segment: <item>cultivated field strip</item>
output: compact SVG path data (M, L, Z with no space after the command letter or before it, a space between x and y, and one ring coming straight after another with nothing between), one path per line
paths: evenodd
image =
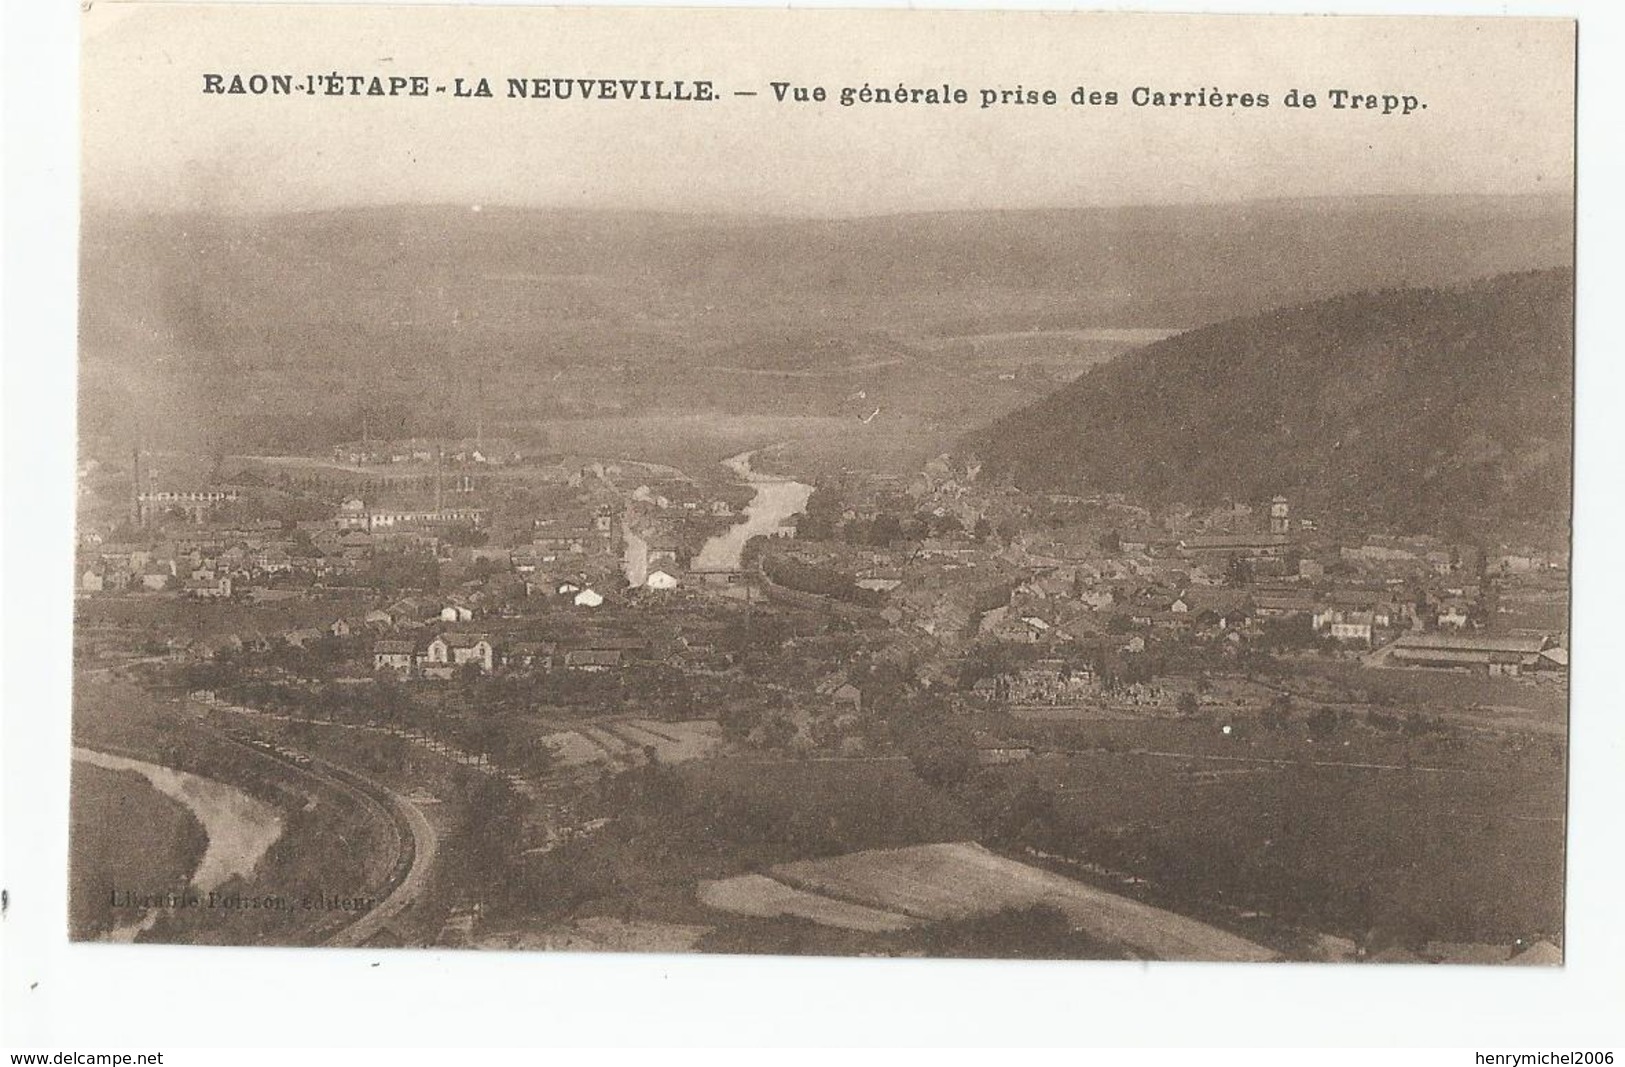
M576 732L600 748L612 760L622 760L635 755L637 750L623 739L603 728L598 726L585 725L577 728Z
M670 743L666 739L638 727L629 722L615 721L604 723L602 728L641 752L647 747L657 748Z
M653 735L666 741L676 743L682 743L687 739L684 735L674 732L674 727L685 726L691 724L664 724L653 720L643 719L628 720L627 725L634 727L644 733Z
M660 759L664 762L682 762L707 758L713 755L721 740L721 728L712 720L691 720L675 722L657 722L645 719L628 720L627 725L653 737Z
M576 730L564 730L545 735L542 740L553 748L560 764L566 767L578 767L583 765L603 762L608 759L608 754L603 747Z
M645 762L650 750L661 763L676 763L707 758L713 754L720 741L720 730L710 721L660 722L647 719L611 719L578 725L546 735L544 740L554 747L561 763L568 767L585 767L604 764L630 766Z

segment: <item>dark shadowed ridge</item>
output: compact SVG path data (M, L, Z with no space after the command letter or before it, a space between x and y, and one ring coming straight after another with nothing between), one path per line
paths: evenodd
M1283 492L1327 513L1378 525L1462 534L1531 522L1563 528L1568 516L1571 438L1573 276L1569 269L1505 275L1451 289L1424 288L1363 292L1249 316L1184 333L1097 368L1042 401L1008 415L969 443L986 461L989 472L1027 488L1075 492L1126 491L1154 501L1260 500Z

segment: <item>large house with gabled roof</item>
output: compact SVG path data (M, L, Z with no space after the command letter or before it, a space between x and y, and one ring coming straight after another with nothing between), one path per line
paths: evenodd
M424 658L427 664L434 666L459 666L471 663L478 664L483 672L488 673L494 669L495 651L489 635L474 633L446 632L438 635L428 643Z

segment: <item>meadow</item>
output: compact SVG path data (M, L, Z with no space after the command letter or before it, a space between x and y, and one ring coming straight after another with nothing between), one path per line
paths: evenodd
M1543 749L1510 750L1497 741L1475 740L1400 753L1396 763L1334 744L1304 745L1294 760L1237 747L1228 755L1176 755L1154 751L1102 751L1044 756L996 772L1003 786L1022 800L1022 817L1002 827L1007 840L1079 859L1144 882L1147 895L1186 913L1249 913L1275 924L1359 938L1390 935L1408 943L1437 939L1505 943L1528 935L1561 936L1563 914L1565 778L1561 757Z

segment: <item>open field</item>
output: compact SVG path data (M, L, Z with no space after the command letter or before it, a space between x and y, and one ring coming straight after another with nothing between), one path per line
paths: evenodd
M699 720L672 722L658 722L650 720L628 720L609 723L608 728L622 737L654 751L656 758L663 763L681 763L705 758L715 751L721 741L721 729L715 721Z
M595 832L524 860L523 871L515 876L516 917L552 923L594 915L612 915L652 921L715 925L720 913L703 906L695 897L700 883L758 871L777 863L866 849L965 839L973 828L952 801L928 788L904 763L704 760L677 765L649 764L602 780L576 813L580 821L598 815L608 820Z
M696 763L683 772L695 810L706 813L720 830L741 845L782 853L785 859L834 854L852 850L964 839L969 828L963 816L946 798L927 787L904 761L797 761L765 762L730 760Z
M715 752L721 740L721 729L714 720L663 722L645 719L606 720L541 734L540 739L552 747L557 763L566 767L626 765L644 761L646 754L661 764L678 764L706 758Z
M889 472L911 471L931 456L950 448L965 426L958 420L939 421L864 400L832 403L839 411L814 414L750 414L663 412L539 423L536 428L546 435L550 449L567 453L667 463L694 477L705 477L723 459L747 451L762 450L752 463L762 473L786 472L802 476L854 466ZM847 388L846 396L869 391L860 385ZM878 406L884 409L867 423L862 421Z
M1491 625L1502 631L1530 630L1554 633L1567 631L1571 623L1569 597L1566 590L1523 590L1515 588L1502 591L1497 614Z
M926 345L936 361L964 376L1010 381L1000 375L1043 375L1058 383L1071 380L1091 367L1110 360L1135 347L1147 345L1181 331L1174 329L1142 328L1113 329L1104 328L1018 330L990 333L977 333L917 340L913 343Z
M543 950L576 952L605 951L674 953L692 951L699 939L709 931L706 926L623 920L606 917L590 917L544 931L507 930L483 935L474 943L477 948L509 950Z
M1154 958L1260 962L1274 957L1269 950L1210 926L993 853L976 844L960 842L863 852L825 859L782 864L769 869L772 878L801 891L927 922L961 919L1039 905L1057 908L1078 928L1099 941L1127 946L1131 951ZM736 883L735 893L747 887Z
M541 735L541 740L551 748L558 763L565 767L578 767L611 762L613 755L608 749L579 730L561 730Z
M685 412L656 412L637 415L548 421L544 425L550 448L564 453L658 461L679 467L693 476L731 456L786 440L819 437L832 431L841 420L829 416L720 414L700 414Z
M825 926L875 933L904 930L918 921L908 915L798 889L765 875L749 874L701 883L698 890L698 900L708 907L734 914L767 918L785 916L807 919Z
M1513 768L1533 757L1522 750L1531 744L1546 768L1560 768L1564 747L1560 738L1510 740L1492 733L1461 730L1411 732L1406 729L1407 710L1360 705L1336 705L1337 721L1330 733L1317 735L1310 727L1311 709L1298 702L1287 722L1271 729L1258 709L1214 709L1195 718L1129 716L1053 719L1029 718L1019 709L1009 713L979 713L967 720L984 729L1031 743L1037 750L1084 755L1095 753L1177 752L1224 759L1242 757L1295 764L1317 762L1403 766L1418 765L1479 770ZM1386 728L1373 727L1370 716L1382 716ZM1425 718L1444 722L1443 717L1429 713Z
M1410 937L1507 943L1518 937L1551 936L1562 930L1564 861L1564 776L1562 762L1538 751L1507 752L1487 743L1384 763L1341 759L1340 745L1294 762L1235 749L1229 757L1187 749L1043 756L996 772L1011 789L1044 798L1040 824L1025 831L1031 844L1148 881L1153 896L1185 911L1216 907L1255 912L1299 927L1357 937L1384 930Z
M1568 695L1566 686L1554 683L1539 684L1524 680L1445 671L1406 668L1370 669L1348 662L1304 659L1286 662L1280 681L1289 689L1296 691L1329 683L1351 694L1356 694L1399 711L1418 709L1429 713L1441 710L1472 710L1476 705L1525 708L1532 718L1558 727L1567 723Z
M718 467L722 460L743 452L770 449L782 459L794 459L797 473L806 473L815 457L829 464L905 471L950 446L965 427L961 412L944 422L918 412L854 398L870 391L859 385L843 389L843 397L820 407L805 405L793 412L738 413L665 409L625 413L607 413L589 418L540 418L508 427L511 435L549 463L617 462L627 466L621 481L688 476L697 479L729 476ZM273 477L279 473L325 478L339 484L391 479L424 481L433 477L433 465L401 464L351 465L324 456L259 454L232 457ZM552 470L524 465L477 468L482 484L519 486L540 480ZM1033 386L965 381L966 389L979 394L978 405L986 405L989 387L1009 395L1001 411L1034 398ZM117 505L122 484L109 481L106 494ZM776 395L782 391L771 381L762 387ZM989 407L976 421L991 419L996 411ZM883 412L864 423L879 405ZM761 469L771 471L775 464L764 461ZM936 374L926 367L918 373Z
M274 636L286 630L305 627L324 627L341 617L356 617L373 607L372 599L351 596L311 599L287 599L258 604L235 601L198 601L167 594L135 594L126 596L101 596L76 601L76 633L94 634L98 629L115 629L130 634L145 634L156 640L172 639L187 640L235 634L240 636L255 633Z

